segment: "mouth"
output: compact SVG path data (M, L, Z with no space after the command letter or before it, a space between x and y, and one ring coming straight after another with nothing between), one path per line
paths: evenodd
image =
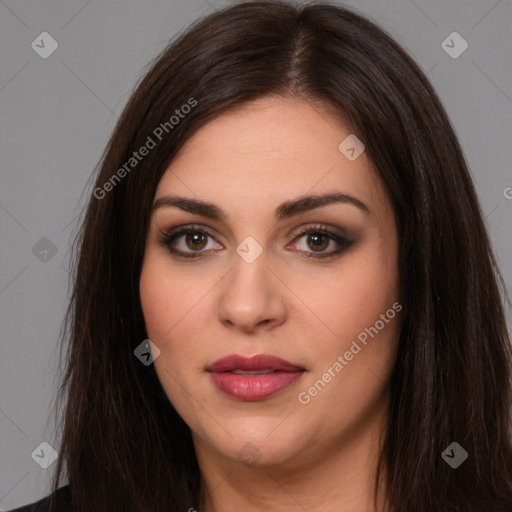
M250 371L246 370L236 369L229 372L238 375L263 375L273 373L274 373L278 370L262 369L264 370L252 370Z
M283 359L265 354L261 354L248 358L238 355L232 355L219 359L206 368L214 385L222 392L232 398L244 401L256 401L268 398L289 387L302 377L306 370Z

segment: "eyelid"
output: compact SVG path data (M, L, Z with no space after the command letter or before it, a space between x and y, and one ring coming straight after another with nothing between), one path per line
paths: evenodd
M350 239L350 237L347 232L347 231L339 227L338 227L323 223L307 223L297 228L292 229L289 234L295 233L293 237L294 239L301 235L311 232L326 232L337 236L340 238L346 239L347 243ZM297 233L294 229L298 229Z
M164 228L159 229L159 234L164 237L169 238L175 235L180 234L186 234L186 232L200 232L208 235L216 240L217 238L216 231L206 226L199 224L188 224L184 225L181 225L177 227L168 229Z

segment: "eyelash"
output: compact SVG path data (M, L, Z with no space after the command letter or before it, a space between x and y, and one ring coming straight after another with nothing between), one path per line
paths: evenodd
M160 231L159 243L168 249L170 253L178 257L191 258L199 258L205 251L197 251L185 252L171 248L171 244L178 238L183 235L200 233L214 239L213 235L205 228L200 225L193 225L178 228L170 231ZM301 251L308 257L319 259L323 259L332 258L339 255L352 244L340 235L329 230L328 226L324 225L317 225L315 226L309 226L300 231L295 237L294 240L302 238L305 234L319 234L327 236L331 240L337 243L341 247L334 251L329 253L317 253L305 251Z

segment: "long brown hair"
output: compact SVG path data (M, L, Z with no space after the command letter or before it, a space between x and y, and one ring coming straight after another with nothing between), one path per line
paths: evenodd
M149 68L124 109L98 167L96 182L75 243L72 296L63 328L63 372L56 415L63 407L61 447L52 488L57 489L63 474L67 474L77 512L182 511L199 507L204 494L190 431L164 394L153 365L145 366L134 356L134 350L146 337L138 287L150 211L157 184L176 153L198 128L219 114L266 95L292 96L328 105L366 145L366 153L384 181L393 204L399 236L399 268L404 321L391 381L392 398L377 482L384 483L391 511L512 511L511 388L511 353L503 306L508 299L490 245L479 204L461 148L440 101L422 71L399 45L378 27L353 11L326 3L297 6L275 2L249 2L222 9L198 21L174 39ZM455 470L440 455L454 441L468 453L468 459ZM155 143L144 158L131 160L140 147L150 145L149 138Z

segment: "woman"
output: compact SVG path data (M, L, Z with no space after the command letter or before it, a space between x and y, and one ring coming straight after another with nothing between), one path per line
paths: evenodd
M74 291L67 318L68 349L60 399L66 400L61 447L51 497L39 503L41 510L114 511L342 510L346 511L504 511L512 509L510 346L503 311L504 291L464 157L445 112L429 82L411 58L382 30L350 10L325 4L298 7L276 2L253 2L225 8L194 24L162 53L137 88L121 116L105 152L77 242ZM70 484L58 489L64 473Z

